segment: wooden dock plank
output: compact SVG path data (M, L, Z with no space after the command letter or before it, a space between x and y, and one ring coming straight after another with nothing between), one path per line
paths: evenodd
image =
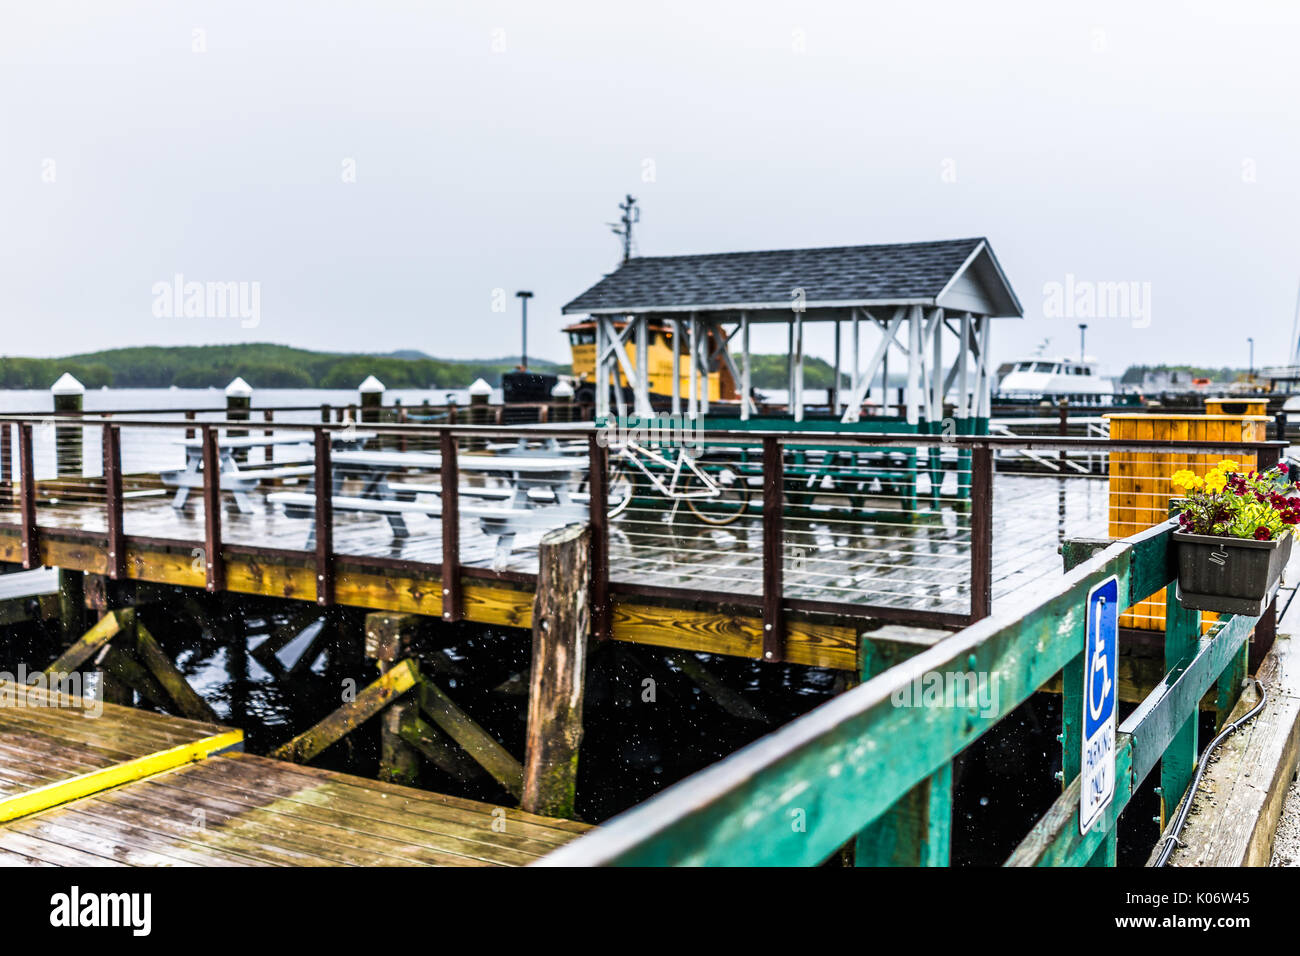
M239 753L227 753L189 764L0 825L0 860L18 856L18 863L69 865L144 865L515 866L529 864L590 828L573 821L553 820L518 811Z

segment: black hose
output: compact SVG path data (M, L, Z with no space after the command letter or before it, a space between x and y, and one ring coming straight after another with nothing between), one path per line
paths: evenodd
M1237 720L1230 723L1213 739L1202 754L1194 777L1175 819L1162 838L1165 842L1155 866L1162 867L1167 863L1175 847L1182 845L1178 839L1187 819L1194 796L1208 764L1208 758L1217 747L1232 733L1246 722L1256 716L1266 704L1267 696L1264 685L1256 678L1254 682L1259 694L1260 699L1252 709Z

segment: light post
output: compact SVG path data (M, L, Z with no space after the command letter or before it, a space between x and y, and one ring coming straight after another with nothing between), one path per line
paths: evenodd
M1086 323L1080 323L1078 327L1080 331L1080 363L1081 365L1086 363L1085 341L1085 335L1087 327Z
M534 294L530 291L525 291L521 290L516 292L516 296L521 299L522 315L521 369L527 370L527 302Z
M1249 353L1249 379L1253 382L1254 377L1253 348L1254 342L1253 337L1248 337Z

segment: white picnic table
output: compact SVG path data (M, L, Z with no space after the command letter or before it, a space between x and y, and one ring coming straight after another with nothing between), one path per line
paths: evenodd
M241 514L250 514L255 510L247 494L261 481L290 477L301 477L314 474L314 463L250 469L240 465L236 452L254 447L312 444L315 440L311 431L292 432L278 432L273 435L221 435L218 441L220 489L231 493ZM203 488L203 467L202 438L197 437L176 439L173 443L185 448L186 462L184 468L161 472L160 476L165 486L177 488L172 504L175 509L183 509L192 490ZM344 431L331 433L333 445L349 448L363 446L375 433Z
M465 503L458 510L463 515L477 517L485 534L497 536L497 563L503 562L513 550L516 535L525 531L558 527L573 521L586 521L588 512L588 496L575 494L569 486L588 469L586 457L555 455L526 455L517 453L501 455L460 454L457 459L458 471L499 476L509 482L509 489L458 488L466 497L496 499L489 504ZM409 537L404 515L419 513L433 518L441 515L442 485L390 480L395 473L414 471L438 471L443 461L439 453L359 450L334 453L331 499L335 511L358 511L384 514L396 538ZM290 516L308 516L314 509L315 499L312 493L277 492L268 499L283 504ZM345 480L359 477L362 487L355 494L342 495ZM437 501L417 501L420 495L432 495ZM314 545L314 524L308 539L308 548Z

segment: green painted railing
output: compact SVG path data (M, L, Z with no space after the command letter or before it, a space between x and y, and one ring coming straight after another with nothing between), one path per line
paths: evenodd
M1035 606L988 617L913 655L904 646L864 643L861 664L864 683L542 859L541 865L816 865L854 840L858 865L946 865L949 859L953 758L1064 670L1064 792L1006 862L1015 865L1114 865L1116 820L1138 787L1159 762L1166 820L1190 784L1197 753L1196 729L1199 700L1218 682L1223 711L1233 705L1245 672L1246 643L1257 618L1225 617L1202 637L1198 613L1180 610L1170 585L1176 577L1171 522L1115 543L1070 543L1065 550L1068 569L1056 588ZM1167 588L1166 678L1119 728L1117 792L1102 821L1083 837L1078 833L1080 723L1087 596L1092 586L1115 574L1123 609ZM997 693L966 706L901 706L914 682L932 674L980 674Z

